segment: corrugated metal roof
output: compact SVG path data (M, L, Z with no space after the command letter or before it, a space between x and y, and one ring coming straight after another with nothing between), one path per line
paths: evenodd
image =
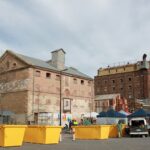
M114 99L118 96L120 96L120 94L106 94L104 95L99 95L95 96L95 100L105 100Z
M59 70L45 62L45 61L35 58L27 56L20 54L10 51L11 53L18 57L25 62L30 65L31 65L44 68L53 70L58 71L59 71Z
M52 70L57 71L62 71L64 73L77 76L85 78L93 79L91 77L81 72L75 68L71 67L66 67L66 69L62 70L60 70L54 67L45 61L35 58L27 56L20 54L17 53L9 50L10 54L11 53L25 62L30 65L43 68Z
M71 67L69 67L63 71L62 72L75 75L78 76L80 76L86 78L91 78L91 77L81 72L75 68Z

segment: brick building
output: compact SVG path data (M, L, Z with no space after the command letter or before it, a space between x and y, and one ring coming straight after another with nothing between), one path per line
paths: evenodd
M140 100L146 101L150 102L150 62L148 61L146 61L146 54L143 55L143 60L132 64L128 63L126 65L122 65L113 67L101 68L98 71L98 73L94 80L95 86L95 94L96 96L101 95L114 94L119 93L121 96L121 98L124 98L128 100L129 109L132 110L133 110L137 107L137 101Z
M48 61L44 61L19 54L8 50L1 56L0 61L0 108L1 112L11 111L14 114L13 117L17 123L23 123L30 122L35 123L39 122L41 116L41 121L43 121L45 116L46 120L50 122L52 117L55 124L59 124L60 106L61 104L61 113L63 114L67 113L72 115L74 117L80 117L82 114L93 111L93 95L94 87L92 78L82 73L76 69L72 67L65 67L65 52L63 49L59 49L52 52L52 59Z

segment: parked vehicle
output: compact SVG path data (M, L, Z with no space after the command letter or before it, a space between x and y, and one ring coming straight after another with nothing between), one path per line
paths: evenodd
M149 133L148 130L148 125L146 121L146 119L142 118L133 118L129 120L129 135L132 136L136 136L134 135L145 137L147 137Z

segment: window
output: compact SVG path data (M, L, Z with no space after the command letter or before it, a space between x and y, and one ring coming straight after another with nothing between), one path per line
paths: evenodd
M13 68L15 68L17 64L15 63L13 63Z
M115 87L112 87L112 91L115 91Z
M35 72L35 76L38 77L40 77L41 72L37 70Z
M129 95L129 99L133 98L132 97L132 95Z
M50 73L46 73L46 78L50 78L51 76L51 74Z
M92 85L91 84L91 81L88 81L88 86Z
M81 84L84 85L84 80L81 80Z
M121 84L123 81L123 79L120 79Z
M97 91L98 94L100 92L100 90L97 86L96 92Z
M77 79L75 78L73 80L75 85L76 83L77 85Z
M112 80L112 83L115 83L115 80Z
M129 86L129 90L132 90L132 86L130 84Z
M60 80L60 75L56 75L56 80Z
M107 87L104 87L104 92L107 92Z
M113 100L111 98L109 101L109 106L113 106Z
M133 79L129 78L127 79L130 81Z

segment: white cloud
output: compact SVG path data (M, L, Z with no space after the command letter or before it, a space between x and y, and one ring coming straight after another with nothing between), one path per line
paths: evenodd
M27 55L31 55L43 59L49 59L50 55L50 51L59 48L63 48L67 51L66 60L67 65L73 65L83 72L93 76L96 75L97 69L99 68L116 62L140 59L143 53L147 53L149 56L150 41L149 43L150 35L150 2L137 0L127 0L125 1L115 0L52 0L12 0L0 0L0 18L1 22L0 27L0 49L12 49Z

